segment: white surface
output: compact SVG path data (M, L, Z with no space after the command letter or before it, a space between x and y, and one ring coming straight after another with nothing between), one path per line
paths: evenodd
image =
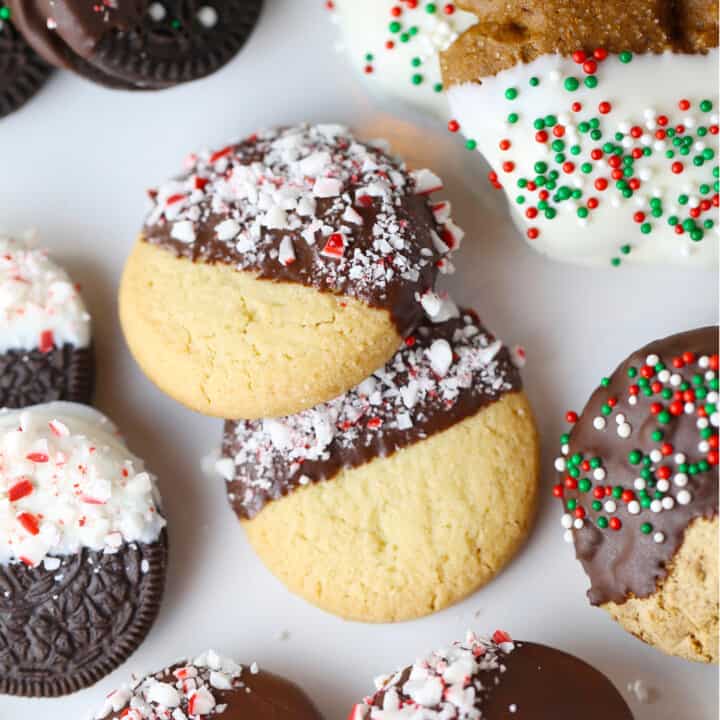
M314 695L327 720L343 720L354 702L372 689L372 677L411 660L420 653L461 637L469 626L485 632L503 627L519 638L546 642L576 653L606 672L627 696L638 720L717 720L717 670L669 658L633 639L584 599L587 580L561 536L560 509L550 496L553 462L567 407L580 408L598 380L628 353L655 337L717 320L717 278L711 273L670 269L579 269L546 260L526 247L509 218L501 194L487 188L485 167L438 123L370 99L342 56L333 54L334 31L319 0L271 0L245 52L223 72L198 84L157 94L131 95L107 91L63 74L20 113L0 123L0 224L14 230L37 225L43 240L82 285L95 325L100 374L97 405L122 428L132 449L158 476L170 525L171 564L165 605L149 638L125 666L93 688L65 699L38 701L0 697L0 720L84 720L132 670L153 670L182 655L210 646L245 663L253 661L294 678ZM115 295L122 264L144 216L144 191L178 170L185 153L204 144L217 145L261 126L305 120L348 122L364 137L386 136L414 165L433 167L444 179L457 221L469 232L458 260L459 273L448 281L460 301L474 304L488 324L508 342L526 345L529 357L524 375L544 439L543 499L536 528L520 557L493 583L460 605L423 620L394 626L366 626L338 620L289 595L255 559L225 500L222 484L208 482L200 472L201 458L220 441L221 422L191 414L165 397L147 381L128 356L116 320ZM655 704L640 704L626 693L626 683L640 679L660 694Z

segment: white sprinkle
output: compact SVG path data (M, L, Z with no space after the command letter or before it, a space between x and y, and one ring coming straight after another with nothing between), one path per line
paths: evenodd
M284 266L288 266L295 262L296 258L291 238L285 234L280 243L278 257L279 262Z
M617 509L617 505L615 501L613 500L609 500L605 502L604 507L607 513L614 513Z
M234 219L228 219L221 222L214 228L218 239L222 241L228 241L234 239L240 232L240 226Z
M658 531L653 535L653 539L655 543L660 543L664 542L665 538L665 537L664 533Z
M193 223L187 219L183 221L175 222L173 225L171 233L171 237L181 242L189 244L195 242L196 236Z
M571 528L573 523L573 519L571 515L565 512L561 518L561 525L566 529Z
M629 438L631 434L631 427L628 423L624 423L618 426L617 431L618 436L624 439Z
M627 504L627 510L631 515L635 515L639 514L641 507L639 501L633 500Z
M593 421L593 427L597 430L603 430L606 426L606 422L605 418L601 416L596 416Z
M201 25L206 28L212 28L217 25L219 18L217 11L212 6L203 6L196 12L196 18Z
M676 496L676 501L681 505L686 505L690 503L692 499L692 496L690 492L684 489L678 492Z
M313 188L313 193L315 197L322 198L327 198L339 196L343 186L340 180L333 178L321 178L316 178Z
M562 457L558 457L557 459L556 457L554 464L555 470L559 472L563 472L566 468L566 462L564 458Z
M452 363L452 349L449 343L444 339L439 339L434 341L428 351L432 369L438 376L443 377L446 375Z

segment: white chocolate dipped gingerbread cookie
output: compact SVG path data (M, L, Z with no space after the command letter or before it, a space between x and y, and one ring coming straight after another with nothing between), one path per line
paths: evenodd
M429 614L459 601L492 579L515 554L529 531L534 515L538 477L538 441L532 414L509 350L480 326L477 316L468 311L461 313L447 300L433 322L424 322L385 367L342 396L292 416L275 419L227 422L218 472L226 479L229 499L262 561L290 590L323 609L346 618L369 622L400 621Z
M453 119L449 129L464 133L468 149L480 151L491 165L490 182L506 193L514 219L532 247L554 259L586 265L661 264L715 268L718 262L718 98L717 3L687 3L682 12L669 10L671 3L660 0L597 3L542 0L526 13L522 2L488 3L484 10L470 0L464 6L477 11L481 20L446 53L443 64Z

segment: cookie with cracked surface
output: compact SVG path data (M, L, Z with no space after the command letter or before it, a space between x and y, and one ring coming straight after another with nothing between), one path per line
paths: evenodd
M461 242L463 232L451 221L448 203L430 201L429 195L443 186L438 177L426 170L409 172L402 162L377 145L357 141L345 127L334 125L305 125L260 133L216 151L190 157L187 173L151 192L153 207L124 270L119 299L121 320L128 345L143 371L167 394L200 413L228 418L255 418L295 413L343 393L384 364L437 300L432 291L437 273L452 269L447 254Z
M441 322L422 324L385 367L344 395L298 414L277 419L227 422L218 472L226 479L229 499L259 557L290 590L323 609L349 619L373 622L399 621L430 614L464 598L494 577L517 551L529 531L534 514L538 476L538 442L532 415L508 349L483 329L473 312L460 313L447 301Z
M295 684L281 677L260 669L256 663L243 666L210 650L192 659L182 660L144 678L133 676L132 681L107 696L103 705L93 717L97 720L155 720L159 718L213 717L217 720L322 720L311 699Z
M90 317L82 298L66 272L51 259L46 250L32 247L24 241L0 235L0 407L18 408L59 400L89 403L93 392L95 371L91 340Z
M79 404L60 402L0 413L0 497L0 693L36 697L52 697L75 692L97 682L129 657L144 640L158 613L163 592L167 558L167 537L154 478L145 470L142 461L130 453L111 422L95 410Z
M592 584L588 593L591 604L603 607L628 631L664 652L695 661L718 662L718 425L718 327L705 327L652 342L631 355L594 392L580 416L571 411L567 414L573 429L561 438L562 454L554 461L560 477L553 494L562 499L565 511L561 521Z
M715 268L718 262L718 228L714 212L718 149L718 49L718 0L679 3L662 0L592 3L567 0L472 2L462 4L479 15L479 23L461 36L443 57L443 73L452 117L451 130L463 130L468 148L480 151L493 168L489 178L495 189L505 189L515 223L534 249L560 261L586 265L659 264Z
M506 632L498 630L489 638L481 638L470 632L465 639L419 659L412 665L376 680L376 691L354 707L348 720L398 720L418 713L426 720L503 720L514 717L536 720L573 720L581 717L585 720L632 720L633 716L627 704L608 678L592 666L576 657L551 647L531 642L513 641Z

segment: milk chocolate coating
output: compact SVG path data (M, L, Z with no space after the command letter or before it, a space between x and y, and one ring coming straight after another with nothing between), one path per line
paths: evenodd
M514 651L502 656L502 665L505 669L482 671L480 677L485 690L476 698L476 706L480 711L482 720L581 720L633 720L632 713L620 694L607 677L582 660L554 648L534 643L516 641ZM373 704L382 708L382 691L373 698ZM397 687L402 686L409 676L409 667ZM371 717L368 711L363 720L367 720Z
M94 684L126 660L144 640L158 613L164 589L167 558L167 534L164 530L156 542L148 544L135 543L125 544L113 555L84 548L76 555L59 558L63 563L57 570L46 570L43 564L31 569L22 563L0 564L0 693L32 697L53 697L71 693Z
M461 343L454 336L470 323L480 331L475 340L483 335L490 341L494 338L484 330L474 312L465 310L463 316L440 323L422 326L412 335L412 345L403 347L379 374L394 372L400 361L401 366L390 388L384 385L382 401L370 408L372 423L363 415L353 427L353 436L339 428L336 435L327 447L324 458L293 462L282 448L266 448L271 466L269 473L256 455L252 454L246 463L236 466L236 478L227 482L227 490L232 507L241 519L251 519L270 501L284 496L301 486L302 476L313 482L330 480L344 469L358 467L378 457L387 457L399 450L445 430L475 414L507 393L521 390L522 385L520 375L510 356L508 349L503 346L488 364L474 366L469 386L460 388L457 397L451 402L444 399L439 392L426 394L409 412L414 423L408 429L400 429L395 422L399 407L389 400L397 397L397 388L407 386L409 369L413 373L418 353L424 353L436 340L446 340L455 351ZM221 455L234 459L243 446L243 437L262 433L263 421L226 421ZM348 413L344 409L360 401L357 387L335 401L317 406L321 411L339 402L343 404L339 421ZM304 413L307 417L313 410Z
M66 344L60 348L55 347L48 352L37 351L11 350L0 354L0 406L15 409L53 401L67 401L87 404L91 402L94 386L95 368L92 348L79 348Z
M633 354L614 371L608 386L598 388L591 397L570 434L568 458L579 452L586 458L600 457L608 476L600 484L635 491L634 484L642 466L630 462L629 453L636 448L646 454L663 443L671 443L674 452L657 464L671 467L673 476L677 471L674 454L685 453L688 464L697 463L706 456L697 449L700 439L696 413L673 416L667 424L661 425L650 409L652 403L661 402L666 408L670 402L656 393L649 397L640 392L636 406L628 403L628 387L642 377L628 378L628 369L632 367L640 371L650 353L657 355L671 373L677 373L692 386L693 376L704 371L693 365L678 369L673 367L672 360L689 351L698 357L718 353L718 328L711 326L675 335L650 343ZM686 528L696 518L714 518L718 512L718 469L712 466L706 471L688 475L687 489L693 498L686 506L677 502L678 488L671 479L668 494L676 500L673 509L655 513L644 507L639 514L630 514L624 501L617 499L617 511L609 517L618 517L623 524L621 530L601 529L596 522L598 516L608 516L604 509L597 512L591 508L592 492L565 489L565 500L577 499L588 515L582 529L573 531L576 553L590 579L591 585L588 596L592 604L597 605L610 601L622 603L632 596L643 598L653 594L659 582L666 577L668 564L682 544ZM594 418L602 415L601 408L608 398L617 398L617 404L601 432L592 427ZM619 438L614 418L620 413L624 414L632 429L631 437L624 439ZM662 442L652 440L651 435L659 426L664 430ZM643 523L652 523L652 532L645 534L639 529ZM664 542L655 542L653 535L661 531L665 537ZM566 474L562 472L560 482L564 481Z

